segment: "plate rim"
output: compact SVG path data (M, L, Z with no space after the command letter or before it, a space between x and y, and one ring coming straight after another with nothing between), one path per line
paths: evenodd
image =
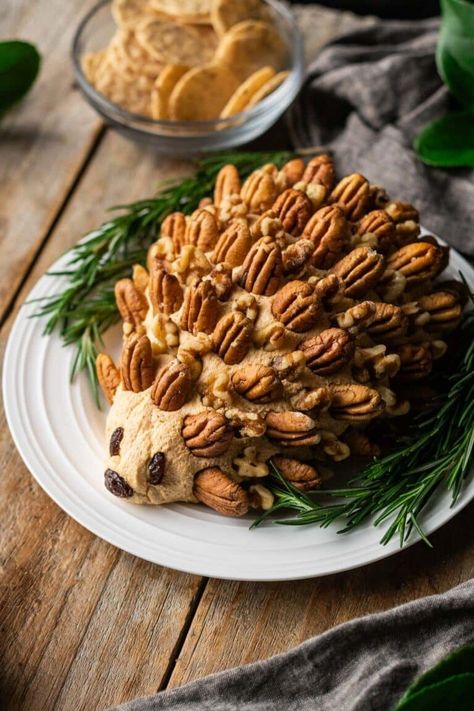
M147 561L185 573L207 577L239 581L269 582L299 580L330 575L351 570L380 561L405 550L421 540L417 534L413 533L408 542L401 548L395 539L385 546L377 542L376 552L363 561L356 559L354 563L332 566L322 572L314 569L297 574L259 575L255 572L250 574L219 572L219 561L205 562L201 565L190 556L190 560L184 564L156 559L154 555L138 548L135 539L128 540L125 531L118 534L101 527L95 509L88 507L83 500L76 507L75 497L58 495L55 486L46 469L32 457L28 440L23 441L21 437L21 419L18 405L12 389L16 379L11 377L12 360L17 339L17 334L30 318L24 311L24 307L47 280L51 283L59 278L43 274L35 283L19 310L16 316L7 340L3 362L2 387L5 415L13 441L22 459L32 476L49 497L64 511L79 524L101 539L118 548ZM470 492L466 492L454 506L448 506L442 511L441 520L431 525L425 525L426 534L430 535L447 523L470 503L474 496L474 489ZM451 255L458 264L451 269L461 268L467 279L474 284L474 269L461 254L451 247ZM67 258L67 251L49 269L56 270ZM376 531L379 539L381 535L381 529L375 529L371 526L369 531Z

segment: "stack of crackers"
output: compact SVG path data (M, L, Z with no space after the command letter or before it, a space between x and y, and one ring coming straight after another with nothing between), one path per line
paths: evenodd
M229 117L252 107L276 89L290 73L284 69L288 59L287 47L272 19L268 6L261 0L113 0L112 11L118 29L106 48L83 55L82 68L89 82L105 97L128 111L158 120L195 121Z

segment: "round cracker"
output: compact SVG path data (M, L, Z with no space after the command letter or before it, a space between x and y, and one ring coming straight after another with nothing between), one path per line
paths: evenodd
M164 64L148 53L138 41L135 32L127 30L118 31L115 41L116 50L118 54L123 56L124 60L131 70L137 73L148 77L154 79L158 76Z
M191 70L180 79L172 92L169 102L170 117L175 120L210 120L218 117L230 97L238 85L238 80L228 67L212 64L208 64Z
M153 17L155 14L147 0L113 0L111 7L111 11L114 19L117 25L127 29L132 28L148 17Z
M289 76L290 72L288 71L282 71L275 75L259 88L253 95L250 99L245 109L251 108L261 101L267 96L277 89L285 80Z
M198 23L210 21L210 13L212 0L150 0L150 4L153 9L159 12L174 18L182 22Z
M247 106L253 95L275 75L275 69L269 67L263 67L252 74L239 86L229 100L220 114L222 119L241 112Z
M247 19L265 19L268 14L267 10L262 0L239 0L237 3L236 0L213 0L211 11L211 21L215 30L219 35L223 35L233 26Z
M168 64L183 64L194 66L210 61L214 53L214 49L199 32L190 27L171 22L159 20L153 20L142 24L136 28L136 38L140 45L153 57L158 61Z
M223 36L215 54L215 61L226 65L238 76L243 80L263 66L274 66L277 70L283 65L287 54L287 48L282 38L274 26L264 21L251 20L236 24Z
M179 80L190 68L185 65L177 65L169 64L164 67L155 83L151 98L151 108L153 119L169 119L169 99L174 88Z

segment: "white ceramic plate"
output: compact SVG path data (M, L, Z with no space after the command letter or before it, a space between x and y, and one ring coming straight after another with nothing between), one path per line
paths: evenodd
M286 580L325 575L354 568L388 556L399 550L398 541L394 540L383 548L379 542L384 530L367 524L347 535L337 535L337 528L268 526L249 531L250 519L229 519L201 506L178 504L161 507L134 506L110 495L103 486L104 429L105 413L96 409L84 373L71 385L68 379L74 350L63 347L57 334L47 338L41 336L44 324L41 320L28 318L34 311L34 305L26 305L21 310L12 329L5 356L3 382L5 407L10 428L20 454L37 481L55 502L83 526L115 546L157 564L200 575L241 580ZM422 522L427 534L431 533L450 519L474 497L474 478L470 477L459 502L451 509L449 495L441 495L425 513ZM62 278L42 277L31 292L30 299L60 292L64 285ZM474 289L474 270L460 255L452 251L449 272L455 277L460 269ZM116 350L120 341L119 329L115 329L108 337L109 350ZM63 257L53 268L57 271L64 267L66 261ZM418 540L414 534L409 543Z

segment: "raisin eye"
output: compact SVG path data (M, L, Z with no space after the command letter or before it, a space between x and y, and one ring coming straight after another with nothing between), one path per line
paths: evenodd
M124 429L121 427L117 427L113 432L111 436L110 441L109 448L110 456L114 456L119 455L120 451L120 445L123 438L124 433Z
M161 452L156 452L153 456L150 461L148 468L149 472L149 480L150 484L155 485L160 484L165 472L165 454Z
M117 497L126 498L133 496L134 492L132 488L128 484L118 473L110 469L107 469L104 474L104 483L107 490Z

